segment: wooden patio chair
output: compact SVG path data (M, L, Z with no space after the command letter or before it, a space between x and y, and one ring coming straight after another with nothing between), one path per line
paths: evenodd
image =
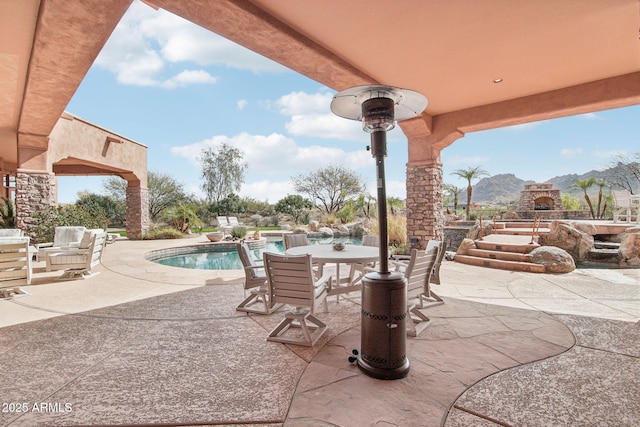
M269 300L272 307L279 303L291 305L293 309L285 314L285 318L270 332L267 339L270 341L307 346L313 346L327 329L327 325L314 316L316 305L322 303L325 312L329 312L326 299L331 275L326 274L316 281L312 267L311 255L293 255L289 256L265 252L263 256L269 291ZM291 328L299 328L302 334L290 334L295 336L283 336Z
M427 303L424 293L429 291L429 283L433 273L439 250L439 246L433 245L425 250L421 250L413 249L408 263L398 262L393 262L397 271L403 272L407 281L407 335L414 336L420 335L430 324L431 319L419 310L435 305L441 304L444 302L432 302L430 297Z
M72 279L84 279L100 273L93 271L93 268L101 262L102 255L106 240L106 232L103 230L86 230L78 247L68 248L62 248L44 253L44 259L46 263L46 271L64 270L63 274L57 278L57 280Z
M308 245L308 239L306 234L302 233L293 233L289 234L284 234L283 239L284 246L285 250L286 250L292 247L304 246Z
M250 293L238 306L235 310L249 313L266 314L270 314L280 308L284 304L277 304L271 307L268 298L268 293L267 278L262 263L262 259L258 262L252 254L250 249L246 242L236 243L236 248L240 259L244 269L245 278L244 285L244 290ZM253 306L259 304L259 309Z
M29 253L29 245L30 239L26 236L17 236L13 237L3 237L0 243L0 297L7 298L16 295L26 294L19 287L31 284L31 256Z

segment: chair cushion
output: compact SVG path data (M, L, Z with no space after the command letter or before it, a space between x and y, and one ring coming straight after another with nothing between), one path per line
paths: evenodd
M86 228L82 226L61 226L55 228L53 247L61 247L68 246L72 243L76 243L81 241Z

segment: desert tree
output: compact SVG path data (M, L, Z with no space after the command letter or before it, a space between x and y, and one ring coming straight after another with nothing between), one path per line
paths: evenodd
M198 159L202 168L201 176L203 180L201 187L205 194L208 201L216 203L220 201L229 195L239 191L244 180L244 174L247 168L242 151L226 143L222 143L218 149L211 147L203 149Z
M466 214L466 218L468 221L473 188L472 185L472 181L481 177L482 176L488 176L489 174L479 166L475 167L470 167L466 169L457 169L450 174L459 176L467 181L467 195Z
M318 201L327 214L335 214L343 208L347 200L356 197L365 192L365 185L361 177L352 171L344 167L335 165L330 166L306 173L297 175L292 178L293 186L296 192L308 195L313 202Z

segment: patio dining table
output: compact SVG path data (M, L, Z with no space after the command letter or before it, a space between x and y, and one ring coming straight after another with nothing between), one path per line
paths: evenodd
M291 255L298 255L311 254L313 263L317 263L322 267L326 264L336 264L336 275L329 291L327 295L338 295L361 289L361 284L360 280L363 276L365 272L361 272L355 278L351 274L345 277L341 277L341 264L349 264L353 270L355 264L365 264L379 261L379 247L356 245L345 245L344 249L340 251L333 249L333 246L328 244L316 244L314 245L309 245L293 247L286 250L286 254Z

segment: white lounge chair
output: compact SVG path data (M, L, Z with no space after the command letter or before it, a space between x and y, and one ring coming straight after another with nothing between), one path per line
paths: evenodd
M49 250L44 253L43 257L46 263L46 271L65 270L64 273L57 279L71 279L86 278L98 274L98 272L94 272L92 268L100 263L106 240L106 233L102 230L86 230L78 247L60 248L56 250Z
M614 222L625 221L623 222L631 223L634 216L636 222L640 222L640 195L633 195L627 190L613 190L612 192L614 200L614 211L613 218Z
M26 236L16 236L14 237L3 237L0 241L0 293L4 296L16 295L25 293L18 288L21 286L31 284L31 257L29 253L29 246L30 238Z
M44 254L49 251L56 251L62 248L78 248L86 230L85 226L60 226L55 228L54 233L54 238L53 242L41 243L35 245L38 250L36 257L39 261L44 259Z

